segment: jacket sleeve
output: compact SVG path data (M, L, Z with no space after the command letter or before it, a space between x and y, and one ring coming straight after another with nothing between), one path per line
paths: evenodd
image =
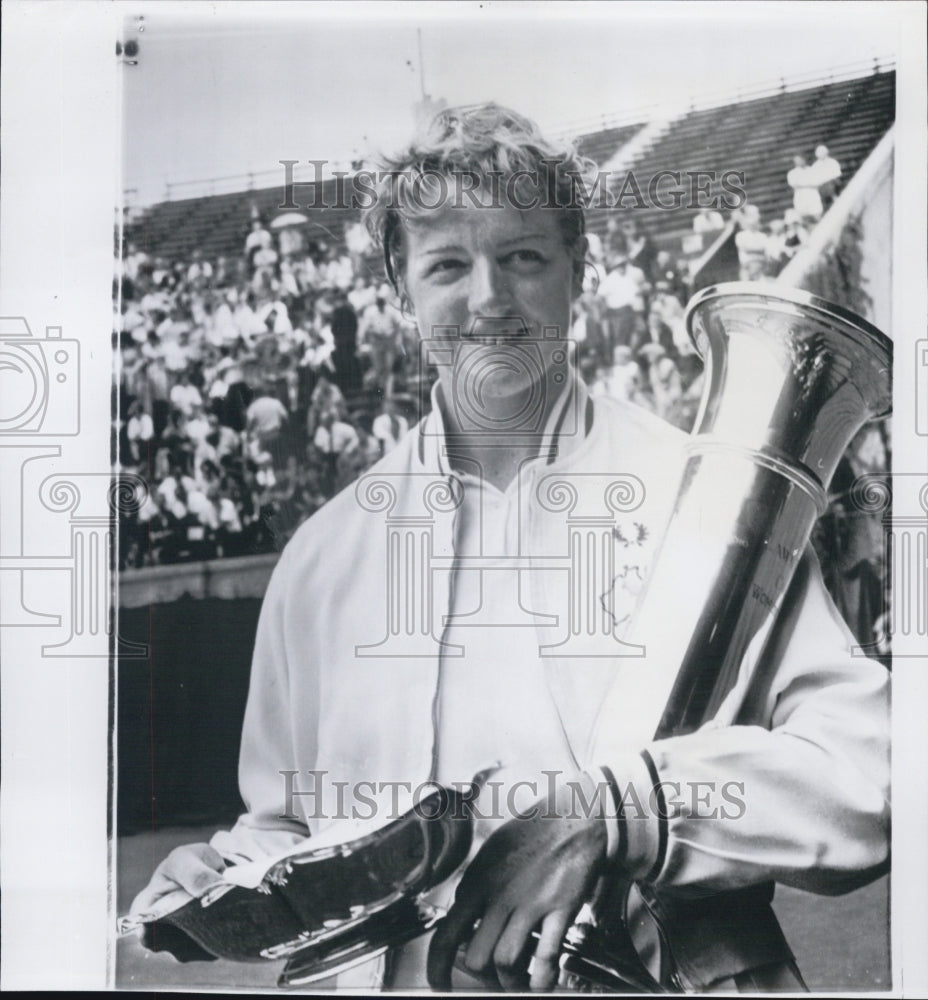
M880 663L852 653L854 641L826 591L817 561L809 552L797 571L791 604L774 631L773 654L761 676L769 678L753 706L737 715L735 726L712 721L694 733L649 743L639 764L624 771L633 785L624 809L633 856L627 859L629 871L661 888L698 893L732 889L771 879L821 894L840 894L865 884L884 872L888 855L890 765L889 761L888 672Z
M290 689L290 663L293 652L288 648L287 605L292 592L291 569L293 545L286 548L274 570L263 601L257 628L242 735L239 765L239 787L246 809L231 831L219 831L209 843L227 860L240 863L287 850L310 835L305 823L298 819L299 809L288 808L286 774L312 765L296 763L293 746Z

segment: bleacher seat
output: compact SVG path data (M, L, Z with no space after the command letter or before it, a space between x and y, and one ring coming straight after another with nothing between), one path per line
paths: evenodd
M793 193L785 181L795 153L802 153L811 159L815 145L825 144L842 166L842 180L850 179L891 125L895 114L895 72L887 70L854 80L836 82L693 112L677 122L633 162L630 168L645 194L649 178L663 170L687 171L708 170L719 176L729 170L744 172L747 199L760 209L764 223L781 216L792 204ZM634 217L659 245L678 252L680 237L689 231L697 208L689 205L671 212L651 206L635 210ZM610 211L593 210L588 225L593 232L604 232ZM718 182L710 187L713 194L721 193Z
M743 172L748 200L759 207L764 223L782 215L792 203L792 192L785 182L795 151L811 156L814 147L823 142L843 167L843 180L849 180L893 122L895 110L895 72L889 70L850 80L832 82L688 113L637 156L630 167L645 195L649 178L661 170ZM127 231L128 239L152 255L172 260L186 259L196 247L207 257L241 254L254 205L269 223L280 210L285 194L283 183L275 187L163 202L147 210ZM677 252L681 236L689 232L697 207L686 205L672 212L649 206L635 210L635 217L660 245ZM346 225L358 218L356 210L340 207L306 209L313 196L307 186L296 186L294 195L311 222L309 237L340 245ZM643 126L639 123L581 134L577 139L580 151L603 167ZM593 208L590 213L589 229L600 234L605 230L610 210ZM322 200L329 206L336 202L335 181L326 181ZM717 181L710 190L719 194Z

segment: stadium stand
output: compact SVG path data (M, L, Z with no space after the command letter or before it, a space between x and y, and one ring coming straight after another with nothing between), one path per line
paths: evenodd
M824 143L842 166L844 178L851 177L894 121L895 72L889 70L853 80L820 85L686 114L635 160L631 169L641 184L661 170L714 172L717 177L729 170L743 172L748 201L759 208L764 221L783 216L792 203L792 193L785 180L795 151L810 154L815 146ZM672 211L650 206L636 207L632 198L624 202L635 210L636 218L658 244L675 251L682 236L690 230L697 207L688 205ZM602 235L606 230L608 211L593 212L589 228ZM713 197L723 193L717 180L710 188Z
M165 201L141 213L124 231L118 334L120 343L119 454L122 469L143 476L150 500L121 524L121 569L278 551L298 524L373 462L429 405L430 373L419 371L415 327L402 316L376 257L349 240L359 216L332 178L318 187L297 184L292 193L304 217L299 248L287 248L273 224L287 195L282 186ZM728 242L726 266L742 278L775 276L799 249L813 224L790 219L793 192L785 179L795 153L810 157L823 143L842 167L840 187L848 182L893 123L895 73L880 70L854 78L816 84L684 113L633 155L630 168L642 189L659 170L742 172L749 206L719 216ZM590 211L589 229L600 237L596 259L573 319L580 371L595 393L622 394L688 430L701 393L701 365L683 330L683 305L691 292L693 255L683 249L699 207L686 203L671 212L646 205ZM582 132L577 143L602 169L646 127L632 124ZM254 227L264 232L246 254L246 239ZM274 250L264 263L253 253L259 244Z
M630 170L647 185L647 179L661 170L743 172L749 200L759 208L765 220L783 216L793 197L785 181L793 151L810 151L823 142L842 165L844 176L850 178L892 123L894 117L895 71L887 70L852 80L823 84L688 113L634 160ZM151 255L180 260L199 247L206 256L239 254L253 205L266 218L274 215L284 200L282 185L266 188L162 202L145 211L127 230L127 237ZM639 221L659 244L675 251L674 242L689 230L697 208L685 205L671 212L646 206L635 209ZM641 129L640 123L585 133L577 138L580 151L602 166ZM307 209L311 224L337 242L343 239L345 226L358 218L350 208ZM329 207L336 202L335 180L327 180L321 196L311 194L307 186L296 186L296 197L303 210L315 197ZM593 210L589 228L600 235L604 234L610 212ZM717 182L710 193L720 194Z
M575 139L578 150L581 154L588 157L601 167L607 163L620 150L642 129L642 123L606 128L598 131L582 134Z

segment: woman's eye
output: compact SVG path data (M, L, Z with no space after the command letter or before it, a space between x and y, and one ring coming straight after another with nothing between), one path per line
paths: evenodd
M436 261L429 270L429 274L448 274L453 273L464 266L463 262L459 260L450 258Z
M510 264L520 270L525 271L537 269L546 262L543 255L536 250L532 249L520 249L508 255L505 259L506 263Z

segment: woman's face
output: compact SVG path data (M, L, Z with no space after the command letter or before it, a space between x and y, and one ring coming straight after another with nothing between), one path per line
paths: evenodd
M524 211L498 204L484 206L471 204L438 209L404 226L404 285L415 312L421 338L428 343L433 362L437 362L446 404L453 398L470 398L487 411L487 419L513 420L511 430L519 430L527 398L544 398L546 407L552 404L566 380L567 337L575 288L573 259L564 243L558 210L537 207ZM457 413L446 413L453 423Z

